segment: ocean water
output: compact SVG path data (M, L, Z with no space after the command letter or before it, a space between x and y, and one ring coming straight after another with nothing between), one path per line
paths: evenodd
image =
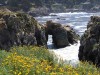
M93 16L100 16L100 12L94 13L79 12L75 12L71 13L73 12L70 12L66 13L51 13L49 16L35 17L37 21L41 24L45 24L47 22L45 21L52 20L54 22L61 23L63 25L70 25L76 32L78 34L81 36L85 31L87 28L87 24L90 20L90 17ZM66 61L70 63L71 64L78 64L79 61L78 56L79 49L80 43L80 41L77 42L79 43L72 45L68 46L64 48L57 49L53 49L52 39L52 35L49 35L49 38L47 43L48 45L49 50L54 52L58 57L58 58L64 60L62 61Z

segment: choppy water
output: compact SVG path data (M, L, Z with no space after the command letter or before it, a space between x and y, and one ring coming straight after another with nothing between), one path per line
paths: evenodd
M44 24L45 24L46 21L51 20L55 22L60 23L63 25L69 25L73 28L74 28L77 33L81 36L84 32L86 30L88 21L90 20L90 16L96 15L94 16L100 16L100 12L96 13L92 13L80 12L72 12L74 13L68 12L70 13L52 13L48 16L36 17L36 19L37 19L39 23ZM52 37L50 34L49 38L48 43L49 50L52 51L57 55L58 55L58 58L62 58L63 60L70 61L70 63L74 63L75 64L77 62L79 62L78 57L78 52L80 44L80 42L78 42L78 43L64 48L56 49L52 49L53 44L52 43Z

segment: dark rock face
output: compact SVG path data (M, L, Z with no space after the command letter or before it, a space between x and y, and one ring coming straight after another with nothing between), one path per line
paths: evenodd
M26 14L22 13L12 13L14 12L5 13L1 12L3 13L0 13L0 48L2 49L9 50L11 46L12 47L14 45L18 45L16 46L21 45L42 45L42 46L46 45L45 30L42 26L38 24L36 20L32 17Z
M91 20L88 24L87 29L84 34L81 38L80 45L81 43L79 50L79 54L78 57L79 55L79 60L86 61L84 60L89 61L90 61L97 65L98 66L100 66L100 17L94 16L93 17L92 15Z
M48 35L52 35L54 37L52 37L54 45L58 48L60 48L68 46L69 44L73 44L77 42L79 36L77 35L73 29L69 26L62 26L61 24L52 22L53 21L47 21L46 26L46 36L48 41Z
M57 28L53 30L53 35L52 33L53 38L53 42L56 47L60 48L61 47L65 47L69 45L69 43L67 35L67 31L65 29L61 28Z

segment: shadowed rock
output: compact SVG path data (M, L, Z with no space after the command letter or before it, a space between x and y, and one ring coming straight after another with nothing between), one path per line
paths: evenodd
M100 66L100 17L96 16L92 16L90 21L87 26L87 29L84 34L81 38L80 45L81 43L79 50L79 54L78 57L79 55L79 60L86 61L90 61L97 65L98 66Z

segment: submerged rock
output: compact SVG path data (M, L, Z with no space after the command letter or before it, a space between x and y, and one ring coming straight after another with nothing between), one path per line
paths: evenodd
M14 45L18 46L19 45L42 45L42 46L46 45L45 30L42 26L43 25L41 25L32 17L24 13L20 13L6 12L0 12L0 49L2 49L9 50L11 46L12 47Z
M100 17L96 16L92 16L90 21L87 26L87 29L84 34L81 38L80 43L81 44L79 50L79 54L78 57L79 55L79 60L86 61L90 61L97 65L98 66L100 66Z
M78 39L79 36L77 35L73 29L69 26L62 26L61 24L52 22L53 21L47 21L45 28L46 26L46 36L48 41L48 35L52 35L54 37L52 37L54 45L58 48L66 47L67 46L71 44L77 43Z

